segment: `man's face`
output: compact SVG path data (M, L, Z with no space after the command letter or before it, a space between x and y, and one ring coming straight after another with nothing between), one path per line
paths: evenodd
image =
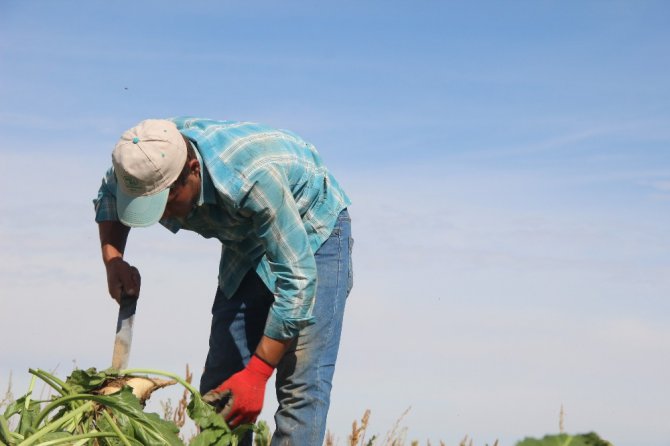
M187 162L187 168L188 170L186 178L178 180L170 189L167 204L162 218L175 218L182 219L188 216L193 208L197 205L201 187L200 167L197 160L193 159Z

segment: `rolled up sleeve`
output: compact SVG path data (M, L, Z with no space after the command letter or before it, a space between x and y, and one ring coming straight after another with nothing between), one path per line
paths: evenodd
M296 337L301 329L313 322L312 312L315 301L317 280L316 262L300 215L287 183L280 172L270 168L255 175L243 204L244 208L253 212L253 223L256 234L265 248L267 260L271 271L275 277L274 302L270 309L264 333L268 337L282 340Z
M118 221L115 193L116 187L116 180L113 168L109 168L102 180L102 183L98 191L98 195L93 201L95 212L95 221L99 223L103 221Z

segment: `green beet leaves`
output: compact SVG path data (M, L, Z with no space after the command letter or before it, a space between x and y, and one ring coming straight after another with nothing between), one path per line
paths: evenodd
M63 382L50 373L40 370L30 370L34 377L29 391L22 397L10 403L0 415L0 444L16 446L76 444L91 444L125 446L147 445L184 446L185 442L179 436L179 427L172 422L162 419L158 414L145 412L143 406L130 387L124 384L126 380L140 375L132 375L132 371L121 372L114 370L99 371L90 367L86 370L76 370ZM199 392L179 377L169 373L157 371L148 371L154 374L171 377L191 392L191 399L186 412L200 430L189 444L196 446L217 446L236 445L249 430L255 429L254 425L245 425L232 430L212 406L203 401ZM38 401L32 398L32 391L36 379L40 379L54 390L56 394L47 401ZM102 390L112 382L121 389L109 394Z

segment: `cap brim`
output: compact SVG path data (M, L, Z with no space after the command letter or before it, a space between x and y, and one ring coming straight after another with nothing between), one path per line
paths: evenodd
M123 193L120 187L117 187L117 194L116 198L117 212L120 221L124 224L131 227L145 227L153 225L160 220L165 210L169 193L169 187L154 195L134 197Z

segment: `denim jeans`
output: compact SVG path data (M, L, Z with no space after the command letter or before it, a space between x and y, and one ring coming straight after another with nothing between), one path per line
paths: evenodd
M275 414L276 429L272 439L272 445L319 446L323 444L334 371L340 340L345 302L353 284L351 253L353 244L349 214L345 208L339 216L331 235L315 253L318 277L316 301L313 312L315 323L302 330L277 367L276 390L279 407ZM200 390L203 394L217 386L246 365L261 339L269 309L273 302L273 295L254 271L249 271L236 292L229 300L218 290L212 309L213 316L210 337L210 347L200 385ZM240 444L251 445L251 434Z

